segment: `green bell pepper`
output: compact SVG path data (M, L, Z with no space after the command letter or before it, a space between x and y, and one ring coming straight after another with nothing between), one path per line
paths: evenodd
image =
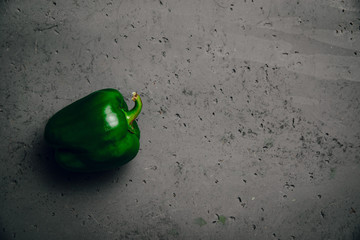
M91 94L73 103L62 109L49 119L46 125L44 136L46 141L55 151L55 160L64 168L71 171L80 171L89 172L107 170L113 169L126 163L133 159L137 154L139 150L140 131L135 120L142 108L142 102L140 96L134 92L132 99L135 103L133 109L129 110L127 105L119 91L114 89L102 89Z

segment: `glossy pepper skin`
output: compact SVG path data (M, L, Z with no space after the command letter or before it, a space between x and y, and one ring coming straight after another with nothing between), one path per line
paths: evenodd
M102 89L91 94L73 103L62 109L49 119L48 123L46 124L44 137L46 141L55 151L55 160L64 168L71 171L90 172L108 170L118 167L130 161L137 155L139 148L140 131L135 120L141 111L142 105L141 98L137 93L133 93L132 99L135 103L134 109L129 110L127 105L119 91L114 89Z

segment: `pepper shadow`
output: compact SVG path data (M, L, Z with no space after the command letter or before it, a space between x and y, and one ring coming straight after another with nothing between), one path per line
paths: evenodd
M358 226L355 230L352 235L352 240L360 240L360 226Z
M37 152L36 159L37 157L35 166L39 171L44 182L52 187L56 187L76 190L77 189L81 189L83 190L87 188L89 189L96 188L107 185L117 179L117 181L121 181L121 177L124 176L129 166L129 163L121 166L113 170L96 172L72 172L64 169L55 161L54 156L54 150L47 144L43 138L41 138L36 141L38 142L36 152Z

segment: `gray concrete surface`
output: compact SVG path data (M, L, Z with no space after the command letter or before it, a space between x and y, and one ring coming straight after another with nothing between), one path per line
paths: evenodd
M0 2L0 88L1 156L0 239L319 239L360 239L360 99L360 2L353 0L297 0L251 0L117 1L43 0L21 1L12 0ZM59 170L53 162L51 153L43 141L43 132L47 119L64 106L96 90L109 87L116 88L123 93L131 107L131 92L137 90L143 98L144 108L138 120L142 132L140 153L132 162L117 170L98 174L72 174Z

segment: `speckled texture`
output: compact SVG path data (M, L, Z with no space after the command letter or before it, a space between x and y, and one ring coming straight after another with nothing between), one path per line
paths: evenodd
M360 1L321 0L317 1L253 0L230 1L226 0L144 1L13 1L0 1L0 94L1 150L0 239L360 239L360 30ZM109 87L120 89L131 107L131 91L139 91L145 105L138 121L142 134L140 152L132 162L115 171L97 174L73 174L62 171L53 163L52 154L43 141L43 132L47 119L61 108L93 91Z

